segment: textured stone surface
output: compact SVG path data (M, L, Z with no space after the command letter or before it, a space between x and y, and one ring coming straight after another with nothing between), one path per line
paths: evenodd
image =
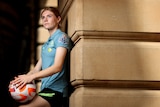
M155 107L159 106L160 102L160 91L158 90L145 90L121 89L109 89L101 87L80 87L75 90L75 91L72 95L70 99L70 107Z
M159 36L160 26L160 15L157 14L160 7L160 1L154 0L100 0L102 1L94 0L69 0L67 1L73 4L66 6L68 10L67 17L67 27L68 33L71 37L75 45L71 53L71 79L72 85L75 89L70 98L70 107L155 107L159 106L160 98L159 83L160 77L159 73L160 69L160 46L159 42L160 40ZM66 12L65 7L63 12Z
M159 42L134 41L132 40L113 40L101 38L97 39L89 38L85 39L81 38L75 46L71 53L71 80L78 79L86 79L115 80L160 80L160 75L156 75L159 73L160 69L160 46Z

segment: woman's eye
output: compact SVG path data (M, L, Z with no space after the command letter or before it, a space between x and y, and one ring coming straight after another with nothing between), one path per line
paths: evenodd
M54 15L48 15L46 16L42 16L41 18L42 20L46 18L50 18Z
M52 15L48 15L49 18L53 16Z
M44 19L44 16L42 16L41 19Z

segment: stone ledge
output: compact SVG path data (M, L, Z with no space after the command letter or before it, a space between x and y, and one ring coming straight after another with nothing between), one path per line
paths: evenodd
M71 37L72 41L76 43L79 39L111 39L118 40L116 39L121 40L130 40L145 41L150 41L159 42L160 40L160 33L148 32L130 32L114 31L98 31L92 30L94 31L88 30L78 30L80 31L75 31L75 32Z
M87 87L99 87L114 88L124 88L131 89L129 88L134 89L146 89L155 90L159 90L160 88L160 81L146 81L130 80L83 80L77 79L79 80L75 80L71 82L72 86L76 87L74 88L78 87L82 87L80 86Z

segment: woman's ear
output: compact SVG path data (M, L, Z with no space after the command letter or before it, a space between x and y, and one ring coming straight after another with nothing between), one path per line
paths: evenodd
M58 15L58 23L60 23L61 19L60 15L59 17Z

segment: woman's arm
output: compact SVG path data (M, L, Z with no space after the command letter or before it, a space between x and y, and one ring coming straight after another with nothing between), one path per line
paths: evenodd
M32 75L33 77L33 79L37 79L45 77L50 76L56 73L61 71L64 63L65 58L67 53L67 49L63 47L58 47L56 51L55 59L54 64L50 67L45 69L40 72L38 72Z
M67 49L63 47L58 47L56 51L55 60L53 65L52 66L40 71L41 72L34 72L39 70L42 63L42 60L38 61L38 62L34 70L29 72L27 75L19 75L13 82L14 84L18 84L17 87L21 88L26 84L31 82L36 79L39 79L45 77L50 76L56 73L61 71L64 63L65 58L67 53Z

